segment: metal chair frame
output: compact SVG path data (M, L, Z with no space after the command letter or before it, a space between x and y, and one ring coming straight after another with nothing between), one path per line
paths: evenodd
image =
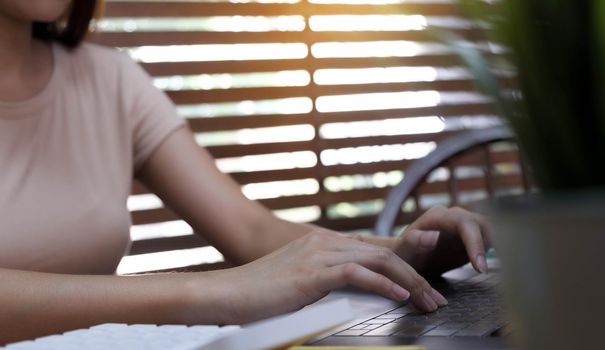
M379 236L390 236L394 234L393 229L397 219L401 212L401 206L415 191L431 172L441 166L454 157L480 147L484 147L486 151L486 169L485 173L488 196L493 196L494 192L491 169L492 168L487 147L490 143L512 140L514 136L511 130L504 126L467 131L444 140L428 155L411 164L405 171L404 179L391 190L386 199L385 205L378 217L374 227L374 233ZM524 191L529 192L529 183L523 162L521 161ZM450 171L450 190L455 191L455 176Z

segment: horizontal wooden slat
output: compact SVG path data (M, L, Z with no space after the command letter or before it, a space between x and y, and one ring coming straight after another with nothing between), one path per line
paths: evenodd
M492 114L491 105L487 103L472 104L446 105L431 107L409 108L398 109L344 112L315 113L316 118L311 114L273 115L230 116L224 117L202 118L194 118L188 119L189 125L194 132L216 131L223 130L236 130L246 128L253 128L288 125L295 125L316 123L320 124L325 123L357 121L382 120L386 119L437 115L443 117L469 116L476 115L487 115Z
M315 150L315 141L280 142L242 145L209 146L207 149L215 158L237 157L247 155L254 155L302 151L311 150ZM326 139L322 140L323 149L334 149L350 147L399 144L434 141L439 140L457 133L448 131L448 132L405 135L360 137L336 139Z
M387 93L407 91L433 90L442 92L457 91L477 92L474 81L470 79L452 79L448 80L422 81L397 83L355 84L337 85L329 85L289 87L269 87L202 90L190 90L168 91L167 94L175 104L190 104L209 103L232 102L244 100L276 99L302 97L308 97L354 94L371 93Z
M213 157L218 158L238 157L246 155L253 155L268 154L286 152L293 152L311 150L313 149L314 145L313 141L299 141L295 142L281 142L245 145L235 145L215 146L207 147L208 151L212 154Z
M139 181L135 181L137 180L133 181L131 189L131 194L134 195L146 194L150 192L148 188L142 183Z
M317 194L282 197L258 200L259 202L268 208L273 210L318 205L329 205L344 202L355 202L372 200L377 199L384 199L390 189L389 187L381 188L362 189L338 192L315 193ZM164 208L136 211L132 213L133 220L134 224L146 224L179 219L176 215L169 210ZM478 190L485 188L485 179L482 177L457 180L457 187L460 192ZM422 184L419 188L418 194L435 194L448 192L448 185L447 181L437 181L435 182ZM498 176L497 181L498 186L505 187L521 186L522 180L520 175L516 174L506 175Z
M378 145L393 145L410 143L425 142L438 141L458 133L455 131L445 131L447 132L421 134L399 135L377 136L363 137L332 139L324 140L324 149L335 149L351 147L371 146Z
M322 124L340 122L376 120L380 120L384 119L425 116L438 116L445 117L481 115L488 115L493 114L493 108L491 104L486 102L486 103L447 104L428 107L408 108L381 110L336 112L318 113L318 122Z
M163 207L162 208L141 210L135 211L131 211L131 216L133 225L140 225L154 223L177 220L180 219L173 211L167 208Z
M300 87L273 87L251 88L218 89L212 90L192 90L172 91L166 92L175 104L191 104L210 103L233 102L237 102L245 100L278 99L296 97L305 97L309 92L309 88L305 86Z
M306 31L294 32L271 31L265 32L220 32L198 31L168 31L154 32L150 31L132 32L98 32L91 35L90 40L96 43L109 46L124 47L151 46L178 45L242 44L277 43L301 43L342 42L387 41L395 41L402 40L422 43L435 42L440 40L426 30L410 30L408 31L348 31L340 31L310 32ZM469 38L474 34L470 30L450 30L461 37Z
M323 218L312 223L313 224L330 229L343 232L361 229L365 229L372 228L374 224L378 217L372 214L371 216L361 216L350 218Z
M161 251L165 251L187 249L208 246L208 242L199 235L193 233L193 235L159 238L134 241L130 250L129 255L135 255L153 253Z
M317 167L311 167L309 168L304 168L286 169L262 171L240 172L228 174L236 181L240 184L259 183L277 181L282 181L311 178L318 178L319 171Z
M278 170L255 172L250 172L232 173L230 174L238 183L243 184L276 181L281 181L293 179L315 178L319 180L332 176L355 175L366 175L378 172L385 172L395 170L402 170L415 160L402 160L398 161L385 161L381 162L346 165L338 165L296 169Z
M460 166L473 166L478 164L485 165L484 154L475 152L462 156L456 157L448 163L455 167ZM506 151L490 152L490 159L493 165L504 163L519 163L519 156L518 151L512 150L508 150Z
M143 67L151 76L193 75L198 74L235 73L268 72L272 72L288 70L304 70L309 67L307 59L271 59L269 60L251 60L229 61L196 61L174 62L141 63Z
M311 124L313 119L311 114L289 114L287 115L265 115L243 116L226 117L200 118L188 119L189 127L195 132L208 132L217 131L236 130L248 128L256 128L307 124Z
M172 1L163 3L150 1L111 1L106 3L104 17L173 17L230 16L238 15L245 16L255 16L320 15L353 14L420 14L434 16L446 16L458 13L458 7L452 3L435 3L420 1L394 5L364 5L316 4L304 2L291 4L271 3L231 3L227 2L217 3L206 2Z
M482 190L486 188L486 182L484 177L479 177L475 178L459 179L456 182L457 189L459 192L467 191ZM417 193L421 195L430 194L448 193L449 190L447 181L435 181L437 182L423 183L418 187ZM497 185L500 187L511 187L522 186L522 179L520 175L516 174L512 174L506 175L497 176Z
M240 184L259 183L277 181L284 181L297 179L314 178L320 179L330 176L359 175L367 175L379 172L386 172L396 170L403 170L412 163L415 159L409 160L405 159L396 161L385 161L372 163L345 165L324 166L320 169L316 167L245 172L231 173L230 176ZM491 157L493 164L510 163L514 163L518 162L518 151L500 151L498 152L491 152ZM482 155L475 154L456 158L452 163L453 166L479 166L483 165ZM150 192L141 184L137 182L133 184L132 194L142 194Z
M200 74L230 73L271 72L289 70L310 70L334 68L347 69L383 67L414 66L423 66L442 67L459 66L461 62L458 56L444 53L432 54L425 53L414 56L406 57L371 57L331 58L295 59L255 60L227 61L196 61L174 62L141 63L150 75L157 76L188 75Z

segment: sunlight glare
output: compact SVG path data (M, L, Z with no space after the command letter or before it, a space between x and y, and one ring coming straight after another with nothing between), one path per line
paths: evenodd
M440 93L436 91L403 91L405 92L383 93L359 94L328 96L322 96L317 98L316 105L317 110L321 112L337 112L348 111L377 110L407 108L429 107L438 105L440 102Z
M168 221L156 223L140 225L135 225L131 226L130 233L131 238L133 241L137 240L158 238L165 237L172 237L193 234L193 230L189 224L182 220L175 220L173 221Z
M310 18L309 23L311 30L316 31L398 31L421 30L427 28L427 20L425 16L419 15L315 15Z
M305 20L303 16L214 16L212 17L192 17L184 18L180 17L140 18L106 18L95 22L95 29L100 32L133 32L164 31L197 31L220 32L244 32L293 31L303 31L305 27Z
M269 72L248 73L230 74L226 73L216 74L183 75L155 77L153 79L154 85L158 88L165 91L194 90L228 89L233 88L268 87L305 86L310 83L310 74L304 70L293 70L289 71Z
M127 207L129 211L149 210L153 209L157 209L163 207L163 203L161 199L157 195L153 194L141 194L137 195L132 195L128 197L127 203Z
M307 207L303 207L287 209L275 210L273 212L276 216L284 220L295 222L311 222L316 220L320 218L321 214L321 209L317 206L311 206Z
M216 161L218 168L222 171L227 173L236 172L244 172L285 169L304 168L314 167L317 163L317 158L314 152L310 151L301 151L299 152L280 153L261 155L255 155L233 158L223 158Z
M315 72L313 78L315 82L320 85L328 85L382 83L404 82L423 81L434 81L437 77L437 70L432 67L377 67L375 68L341 69L320 69Z
M203 247L188 249L136 255L127 256L123 257L117 269L117 274L129 274L153 270L164 269L172 269L187 266L216 263L224 260L223 255L213 247Z
M180 116L184 118L202 118L255 115L290 114L308 113L312 110L313 106L312 100L307 97L302 97L298 98L292 98L269 100L246 100L237 102L215 103L188 105L181 105L177 106L177 110Z
M315 137L315 128L311 125L306 125L298 125L248 129L244 129L237 131L239 144L252 144L276 142L309 141Z
M321 152L321 160L322 164L327 166L338 165L348 165L360 163L370 163L384 161L394 161L408 159L417 159L425 156L433 150L436 146L435 142L421 142L415 143L389 145L366 146L337 149L325 150Z
M285 196L306 195L316 194L319 190L319 184L317 180L313 179L298 179L300 180L278 181L248 184L242 186L242 191L249 199L254 200L272 198L276 198Z
M276 43L274 44L222 44L200 45L178 45L156 46L143 46L135 48L130 48L126 50L134 60L147 63L160 62L178 62L201 61L227 61L271 59L275 60L282 59L296 59L305 58L308 53L307 45L303 43Z
M374 121L331 123L322 125L320 129L321 138L328 139L376 136L389 135L405 135L414 134L437 133L445 130L445 124L442 119L436 116L429 117L416 117L380 120Z
M410 0L309 0L310 3L321 4L347 4L356 5L369 4L373 5L386 4L400 4L410 2ZM431 0L431 2L446 2L450 0Z
M317 58L333 58L356 57L409 57L418 55L422 52L421 47L418 43L410 41L373 41L369 42L325 42L313 44L311 48L312 55Z

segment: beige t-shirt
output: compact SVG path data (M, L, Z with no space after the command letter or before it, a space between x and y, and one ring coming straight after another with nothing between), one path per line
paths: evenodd
M0 102L0 267L63 273L113 273L122 256L129 247L130 216L126 206L133 176L160 143L171 133L184 125L168 98L154 87L146 73L126 55L115 50L85 43L71 52L54 43L54 70L46 87L33 98L15 103Z

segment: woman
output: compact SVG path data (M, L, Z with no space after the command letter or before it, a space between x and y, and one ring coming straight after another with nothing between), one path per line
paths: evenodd
M416 272L439 272L464 263L466 255L477 271L486 272L485 245L488 227L483 218L460 209L434 208L410 226L401 238L351 237L316 227L281 221L257 203L247 200L234 182L218 171L208 153L200 149L166 97L154 88L146 74L124 55L110 49L81 43L95 8L95 0L0 0L0 245L0 344L105 322L134 323L199 323L220 324L243 323L300 308L325 296L330 290L350 285L397 300L409 299L427 313L448 302ZM112 274L129 244L129 214L125 205L133 176L141 180L238 267L216 272L169 274L122 277Z

